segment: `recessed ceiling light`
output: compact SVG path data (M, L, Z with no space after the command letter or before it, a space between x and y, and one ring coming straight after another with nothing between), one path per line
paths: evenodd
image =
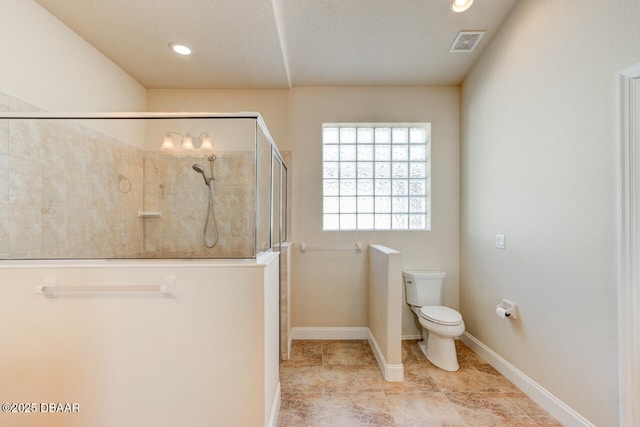
M470 8L473 2L473 0L454 0L452 6L453 11L456 12L463 12Z
M189 47L185 45L180 43L173 42L169 44L169 47L176 53L182 55L190 55L192 51Z

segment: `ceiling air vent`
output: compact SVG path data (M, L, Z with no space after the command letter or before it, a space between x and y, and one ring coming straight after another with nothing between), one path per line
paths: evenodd
M477 45L484 35L486 31L460 31L457 36L452 45L449 51L451 53L468 53L473 52Z

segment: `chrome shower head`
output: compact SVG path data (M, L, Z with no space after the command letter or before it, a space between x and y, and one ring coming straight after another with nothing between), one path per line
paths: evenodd
M192 166L193 170L202 175L203 178L206 185L209 186L209 181L206 176L204 170L201 166L197 164L193 164Z

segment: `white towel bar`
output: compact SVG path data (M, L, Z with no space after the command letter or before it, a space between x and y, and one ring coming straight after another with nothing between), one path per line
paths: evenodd
M362 242L356 242L354 246L344 247L315 246L307 246L307 242L300 242L300 252L304 254L308 251L351 251L362 252L363 245Z
M176 280L175 276L164 276L163 283L155 285L95 285L57 286L57 278L53 276L44 277L43 283L36 287L36 293L52 298L64 295L112 294L113 293L121 293L160 294L167 297L176 297Z

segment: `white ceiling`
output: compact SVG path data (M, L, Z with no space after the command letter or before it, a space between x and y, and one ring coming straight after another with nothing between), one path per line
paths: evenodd
M458 85L518 0L476 0L468 11L458 14L451 11L451 0L34 0L147 88L288 88L297 86L384 85ZM487 30L475 52L465 54L448 52L458 32L465 30ZM190 57L181 57L171 52L167 44L173 41L184 42L194 50Z

